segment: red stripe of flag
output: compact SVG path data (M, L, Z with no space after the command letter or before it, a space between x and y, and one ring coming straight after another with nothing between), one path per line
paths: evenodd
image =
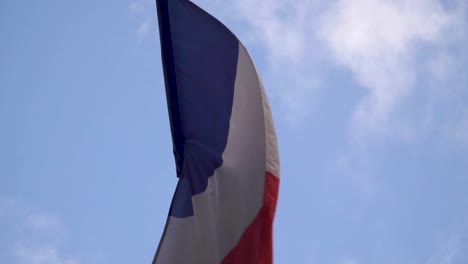
M263 205L259 212L253 221L244 232L239 242L220 263L225 264L237 264L241 263L250 264L273 264L273 252L272 229L273 222L278 195L279 183L279 178L269 172L265 172L265 184L263 201Z

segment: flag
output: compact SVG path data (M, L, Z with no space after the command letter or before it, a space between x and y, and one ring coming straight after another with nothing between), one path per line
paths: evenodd
M272 227L279 186L279 163L276 134L268 101L263 86L252 61L244 46L231 31L215 18L188 0L156 0L158 15L164 75L178 181L163 234L152 263L160 264L263 263L272 263Z

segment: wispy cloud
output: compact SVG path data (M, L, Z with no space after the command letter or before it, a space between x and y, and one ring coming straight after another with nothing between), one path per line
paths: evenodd
M18 264L75 264L79 264L78 260L71 257L62 256L57 247L52 246L38 247L26 247L23 245L17 245L15 252L16 259Z
M137 25L136 26L135 33L137 38L140 42L146 39L148 39L156 36L156 31L157 27L155 17L156 10L154 5L154 1L150 1L136 0L138 1L133 1L128 4L128 11L132 16L135 20Z
M354 128L360 132L376 132L383 133L390 130L386 125L405 97L410 96L426 64L444 49L444 42L449 41L456 28L460 26L457 11L443 6L442 2L435 0L419 0L415 1L399 0L392 1L384 0L339 0L325 12L320 32L322 38L337 62L350 70L359 84L367 90L367 94L357 107L353 117ZM424 54L426 58L417 57L421 54L419 49L432 49L431 53ZM444 67L439 64L434 67L443 76ZM441 62L446 63L453 59L447 53ZM426 74L423 78L434 78ZM396 133L392 128L390 133Z
M141 23L138 27L137 32L136 32L139 39L141 40L145 38L149 37L150 33L151 25L151 20L149 19L147 19L142 22Z
M78 258L68 255L63 252L63 240L65 233L65 227L59 216L51 213L34 210L23 205L14 199L4 197L0 197L0 222L5 230L11 230L7 233L3 234L5 241L0 240L0 245L3 249L0 252L0 260L8 260L9 263L24 264L80 264ZM1 244L6 242L5 246Z
M292 64L299 63L306 49L305 45L306 35L308 5L303 5L294 4L296 1L280 1L258 0L238 0L235 5L238 18L246 21L250 24L251 28L250 36L263 43L269 54L271 62L278 62L278 60L284 60L288 61Z
M40 212L34 212L36 213L31 213L26 216L24 220L24 222L25 226L32 229L36 231L47 231L62 232L63 228L63 226L62 222L58 216L51 214L44 213Z
M346 181L350 184L349 186L357 190L366 195L373 195L376 190L377 183L377 179L373 178L371 173L373 169L372 166L366 158L368 155L367 153L363 153L363 150L359 151L355 149L352 151L353 155L346 155L342 154L332 161L332 164L328 167L330 175L338 175L342 180Z
M461 30L463 26L464 12L460 2L454 2L452 7L445 6L440 0L419 0L415 1L403 0L338 0L333 2L321 12L318 33L321 42L325 46L331 62L351 73L356 83L365 90L365 94L359 101L350 117L350 135L349 146L333 164L333 168L343 168L341 175L345 175L366 194L372 194L378 186L378 180L373 172L373 164L379 163L379 156L369 154L373 152L373 145L371 139L396 138L412 143L417 137L423 137L428 130L437 130L443 125L436 115L441 106L439 102L443 94L448 90L454 89L448 85L460 70L456 65L462 60L455 53L447 51L447 47L454 46L459 49L464 41ZM454 106L445 103L445 108Z

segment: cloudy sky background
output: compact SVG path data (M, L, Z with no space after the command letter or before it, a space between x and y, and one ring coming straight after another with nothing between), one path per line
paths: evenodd
M468 264L468 48L468 2L461 0L341 0L328 1L306 0L195 0L198 4L227 24L247 47L262 77L270 99L277 128L282 166L280 195L275 224L275 263L338 264ZM149 263L158 244L176 181L164 90L154 1L73 1L47 0L40 2L4 1L0 3L0 211L0 263L25 264Z

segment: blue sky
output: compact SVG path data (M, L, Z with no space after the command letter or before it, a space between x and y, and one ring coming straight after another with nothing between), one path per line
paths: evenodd
M305 0L227 0L221 1L195 0L199 4L227 24L247 46L263 79L270 98L278 135L282 168L280 194L275 223L275 263L338 264L468 264L468 68L468 6L464 0L339 0L327 1ZM46 1L1 1L0 9L0 263L24 264L149 263L159 241L176 181L162 73L154 2L149 0L85 1Z

